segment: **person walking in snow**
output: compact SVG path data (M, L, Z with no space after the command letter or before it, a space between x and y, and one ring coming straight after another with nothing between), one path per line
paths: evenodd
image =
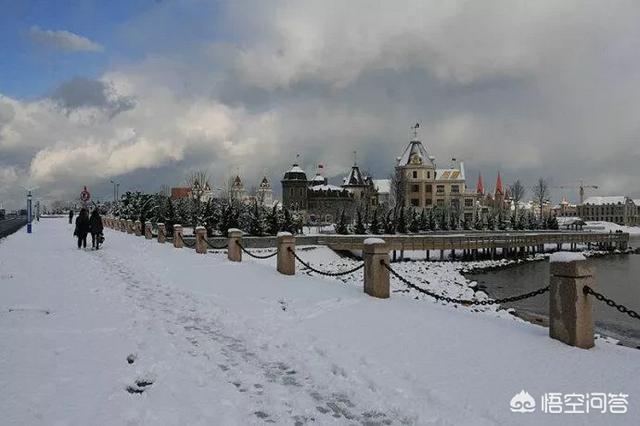
M103 231L103 225L102 220L97 208L92 211L89 221L89 230L91 234L92 242L92 247L96 250L98 250Z
M74 213L73 209L71 209L70 208L68 217L69 219L69 224L72 224Z
M87 235L90 229L90 224L89 217L87 209L82 208L75 222L75 229L74 234L78 239L78 249L82 248L82 247L86 248Z

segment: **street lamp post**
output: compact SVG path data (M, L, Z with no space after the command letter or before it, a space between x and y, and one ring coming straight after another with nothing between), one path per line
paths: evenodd
M31 234L32 232L32 195L31 190L28 190L27 197L27 233Z

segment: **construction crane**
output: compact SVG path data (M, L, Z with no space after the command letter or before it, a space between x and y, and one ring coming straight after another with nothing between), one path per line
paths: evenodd
M585 189L597 189L600 187L596 185L588 185L590 184L585 185L583 181L581 180L579 184L580 185L562 185L557 187L557 188L564 189L579 189L579 194L580 204L584 204L584 197Z

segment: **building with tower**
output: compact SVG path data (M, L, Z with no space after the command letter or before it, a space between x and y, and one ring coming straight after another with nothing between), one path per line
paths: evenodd
M259 186L256 191L256 199L259 204L260 205L266 208L271 208L273 205L273 193L272 186L270 182L266 176L264 176L261 181Z
M437 167L435 157L430 155L420 140L417 139L417 132L414 132L414 137L407 146L401 156L397 158L395 169L397 184L403 196L401 198L406 208L423 209L439 208L451 214L458 214L467 221L472 221L480 197L475 192L467 190L464 163L452 159L450 166L445 168Z

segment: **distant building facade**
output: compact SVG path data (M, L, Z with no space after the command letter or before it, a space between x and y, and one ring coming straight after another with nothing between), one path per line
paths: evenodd
M577 206L577 212L579 217L586 221L603 221L610 222L625 226L635 226L640 224L638 211L638 207L634 201L628 197L624 196L607 196L603 197L595 196L586 199L583 204Z
M409 208L422 209L441 208L451 212L455 212L468 221L472 221L480 196L477 192L467 191L464 163L460 162L448 168L437 168L434 157L429 155L421 141L415 139L410 141L401 156L397 158L396 169L397 180L403 186L397 191L403 191L404 207Z
M371 178L363 175L358 165L354 164L349 173L343 180L343 184L339 186L329 184L327 179L323 175L323 167L319 164L317 173L312 179L308 179L305 171L297 164L293 164L292 168L285 173L281 181L283 206L289 209L304 213L308 221L314 223L324 222L329 223L336 222L344 210L347 220L353 219L357 208L367 209L378 205L378 194Z

